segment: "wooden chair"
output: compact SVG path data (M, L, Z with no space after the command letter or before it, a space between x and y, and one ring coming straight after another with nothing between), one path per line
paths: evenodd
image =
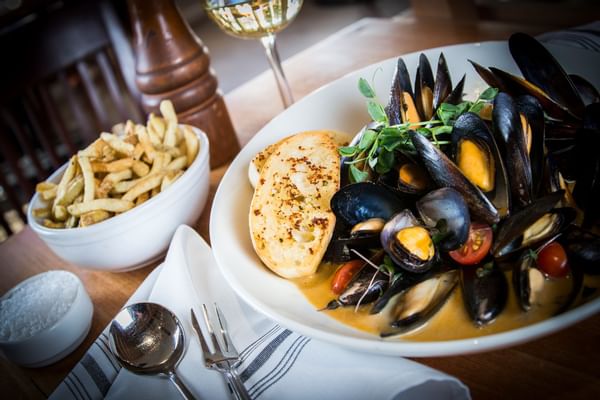
M54 10L41 9L19 21L14 21L12 28L1 28L0 51L3 60L0 64L0 164L0 225L9 235L21 225L18 220L25 221L24 206L34 192L36 182L42 181L68 159L70 155L97 138L101 131L110 129L113 124L129 119L140 122L141 112L139 97L134 80L134 64L129 35L127 15L108 1L89 2L64 2L61 8Z

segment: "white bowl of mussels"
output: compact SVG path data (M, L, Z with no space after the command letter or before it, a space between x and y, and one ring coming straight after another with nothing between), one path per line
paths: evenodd
M457 45L414 53L378 63L345 76L302 99L266 125L239 154L220 183L211 212L210 232L214 255L227 281L247 303L286 327L302 334L361 351L404 356L441 356L486 351L529 341L569 326L600 311L600 241L598 232L598 187L589 171L598 165L598 106L592 104L600 86L600 55L572 48L543 46L528 36L516 35L509 41ZM293 133L317 129L366 133L372 138L358 139L342 150L345 163L342 180L369 180L343 186L330 202L338 224L318 273L291 281L277 276L264 266L253 250L247 220L253 190L245 178L249 161L265 147ZM542 94L531 88L531 81L544 88L549 83L536 73L542 67L561 76ZM333 292L331 287L345 267L355 273L341 291ZM366 112L364 93L387 113ZM373 217L381 220L362 230L353 229ZM425 66L425 57L433 67L441 63L441 71ZM418 70L424 84L412 79ZM346 266L352 258L359 267ZM410 114L419 116L422 122L411 119ZM549 53L559 62L549 62Z

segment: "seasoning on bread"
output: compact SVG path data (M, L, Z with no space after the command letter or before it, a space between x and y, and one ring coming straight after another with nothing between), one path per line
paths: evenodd
M254 157L249 164L248 174L249 180L253 188L255 188L259 178L260 172L266 161L278 144L288 138L284 138L278 142L268 146L258 153ZM352 139L351 135L345 132L329 130L326 130L322 132L326 132L336 144L339 147L348 145Z
M339 188L340 182L340 158L337 151L338 144L332 139L331 131L309 131L296 134L278 142L262 167L250 208L249 220L252 242L256 252L266 266L279 275L286 278L295 278L313 274L319 265L331 238L335 223L335 217L330 208L330 199Z

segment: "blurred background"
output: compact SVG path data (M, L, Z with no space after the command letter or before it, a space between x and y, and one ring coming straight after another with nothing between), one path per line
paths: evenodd
M137 101L131 45L131 30L126 0L0 0L0 51L4 56L0 65L0 209L0 242L22 229L25 219L24 208L35 188L35 183L44 179L68 159L69 155L92 141L101 131L129 118L139 121L143 113ZM598 20L600 15L600 0L306 0L296 20L278 35L278 47L283 61L362 18L422 18L425 23L435 23L436 19L452 20L457 23L484 21L481 30L496 23L514 24L516 32L520 26L533 26L540 32L574 28ZM199 0L174 0L186 22L209 49L211 65L217 76L221 91L226 94L270 68L258 40L242 40L225 35L206 15ZM590 34L598 35L598 28L585 28Z

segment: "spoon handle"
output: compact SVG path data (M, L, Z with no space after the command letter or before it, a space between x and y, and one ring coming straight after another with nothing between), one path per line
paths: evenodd
M189 389L181 379L174 373L171 373L168 375L170 380L175 386L183 398L187 400L193 400L196 398L195 397Z

